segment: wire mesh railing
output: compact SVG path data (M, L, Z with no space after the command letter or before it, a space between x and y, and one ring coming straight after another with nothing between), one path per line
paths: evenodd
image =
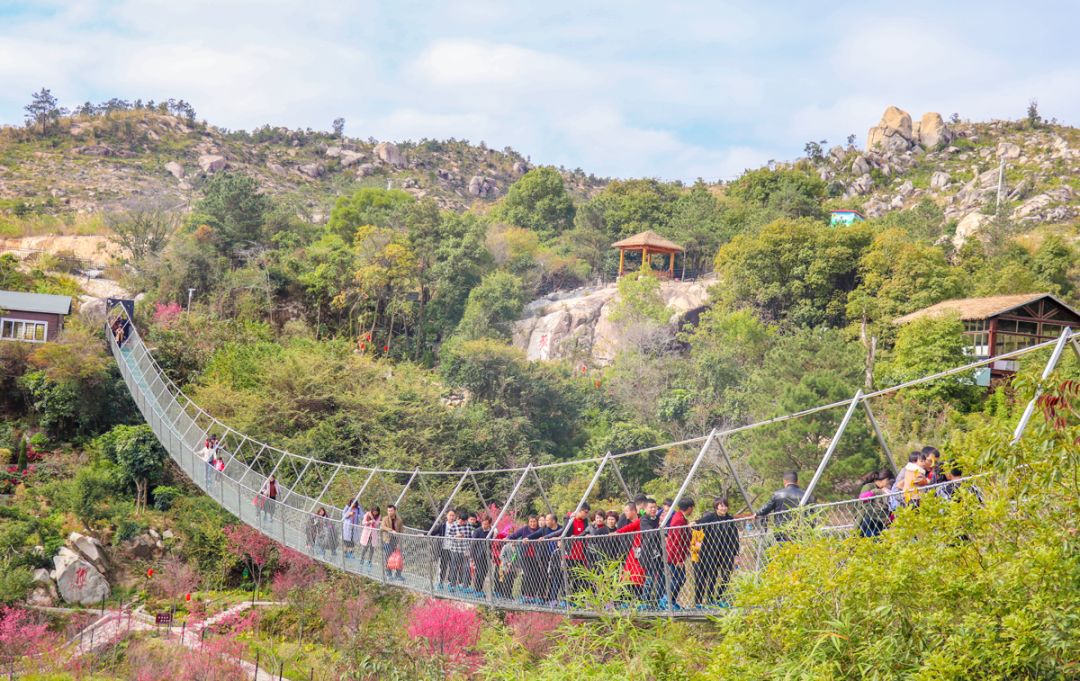
M432 595L507 609L543 610L585 617L620 608L647 616L701 616L725 607L726 587L737 573L761 569L771 546L794 539L795 529L833 536L875 537L888 529L898 509L917 502L913 495L955 496L966 489L982 498L972 479L959 479L913 491L872 490L866 498L816 505L789 504L763 518L729 516L729 507L698 501L693 514L679 510L689 502L685 483L671 509L660 509L651 504L590 514L587 503L606 465L620 484L620 498L631 494L613 455L571 463L601 462L571 517L557 515L540 486L548 513L537 512L523 522L513 520L506 511L519 508L514 495L528 481L541 485L533 466L508 471L523 471L510 495L494 516L472 525L452 511L450 501L471 480L482 498L475 476L491 471L464 471L442 507L430 497L435 525L429 529L406 528L387 511L376 520L359 503L327 504L321 499L347 467L294 456L247 438L204 413L165 376L133 327L121 338L111 336L110 347L137 407L173 460L196 485L237 518L285 546L347 572ZM589 576L604 570L618 572L623 589L611 601L600 604L588 598L596 582ZM216 468L200 455L210 432L222 433L215 450L225 464ZM298 489L297 482L315 474L311 466L324 466L311 490ZM370 471L353 501L358 503L377 470L351 466L351 471ZM675 444L683 447L705 440L702 455L715 440L715 433ZM400 502L422 472L412 471L395 501ZM849 417L860 396L846 402ZM693 478L697 468L692 467L685 480Z

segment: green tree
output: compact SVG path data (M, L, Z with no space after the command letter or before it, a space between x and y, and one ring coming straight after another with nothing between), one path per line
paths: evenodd
M533 168L511 185L506 195L495 210L495 217L517 226L536 231L544 239L551 239L570 229L573 225L575 209L572 201L566 190L562 176L556 169L549 167Z
M676 200L672 210L669 237L686 249L683 256L689 270L699 272L710 269L717 250L735 234L732 226L726 219L726 208L717 196L699 179L693 186Z
M94 446L103 456L116 464L121 475L135 486L136 493L136 510L145 508L148 500L148 486L162 476L167 455L149 426L144 424L133 426L119 425L95 439Z
M50 126L56 123L66 111L59 107L57 100L49 89L43 88L38 92L34 93L30 104L24 107L26 121L28 126L39 127L41 136L46 135Z
M591 456L603 456L608 452L615 454L651 448L664 441L663 433L650 426L630 421L617 421L600 434L595 435L589 442L588 451ZM657 469L663 458L664 450L656 450L648 453L623 458L619 460L620 470L632 491L640 491L646 482L656 477Z
M847 342L839 330L821 327L813 329L802 329L777 338L763 358L761 366L753 371L744 384L750 420L759 421L850 398L862 384L862 347L857 343ZM843 416L843 409L833 409L753 430L732 438L732 451L748 451L750 467L763 478L766 490L778 484L784 471L793 469L808 476L818 465ZM883 457L870 437L868 428L861 416L851 421L815 493L819 498L851 492L851 482L868 471L882 467Z
M21 435L18 435L16 443L15 457L16 463L16 470L20 473L28 469L28 459L27 448L25 440Z
M521 279L506 272L497 271L487 275L469 294L463 317L457 329L456 335L465 340L473 340L484 337L510 340L513 322L520 317L524 303Z
M898 228L890 228L878 233L859 261L858 268L860 284L849 294L846 309L848 318L853 324L865 320L871 323L883 323L879 332L891 337L891 319L948 299L963 297L969 287L968 278L963 270L950 265L940 247L912 240L908 233Z
M767 320L802 326L843 325L848 294L859 285L859 263L873 236L869 227L862 225L827 227L808 219L783 219L768 224L757 234L741 234L721 248L716 258L716 267L722 278L721 299L734 307L751 306Z
M347 243L353 242L357 229L363 226L370 225L383 228L400 228L404 226L406 207L415 202L415 198L405 191L374 188L362 188L351 195L339 198L332 210L326 226L327 230L335 233Z
M731 196L761 207L771 206L780 210L788 217L795 218L820 214L820 203L826 194L826 184L816 176L795 168L781 168L773 170L765 168L746 172L729 186L728 192Z
M145 260L159 253L180 224L180 218L174 206L168 206L158 199L139 199L131 202L120 211L106 214L105 221L111 232L110 239L129 254L136 267L142 267Z
M894 385L966 364L971 361L967 339L964 335L964 327L958 316L922 317L906 324L898 332L895 345L885 358L877 366L878 383L882 385ZM951 376L929 384L909 388L904 394L919 402L932 400L964 407L971 407L985 394L985 390L974 383L974 375L966 376Z
M1078 405L1074 364L1046 383L1052 417L1062 417L1058 424L1038 410L1022 441L1011 445L1013 420L987 420L954 434L948 444L949 457L965 471L990 473L974 483L981 488L985 504L963 488L955 501L928 494L917 509L901 509L887 531L872 541L853 534L812 533L770 551L766 566L752 579L738 580L730 593L733 609L719 620L717 645L709 651L709 673L715 678L882 679L1072 679L1080 650L1074 623L1080 616L1080 581L1076 580L1077 552L1069 537L1078 512L1078 477L1062 473L1080 468ZM1018 405L1032 396L1036 382L1025 377L1016 383ZM940 599L913 598L912 584L932 583ZM792 588L792 579L814 588Z
M271 199L261 192L257 181L247 175L229 172L222 172L212 176L204 189L204 197L196 204L193 219L197 225L201 221L213 228L215 241L224 253L232 253L262 243L264 223L271 208Z
M678 192L674 186L654 179L637 179L633 180L619 180L611 182L587 204L593 207L605 232L614 240L651 229L664 234L668 229Z
M1031 259L1031 267L1041 280L1046 282L1050 290L1060 295L1070 296L1076 291L1077 283L1080 279L1080 254L1075 247L1066 242L1059 235L1050 235L1043 240Z

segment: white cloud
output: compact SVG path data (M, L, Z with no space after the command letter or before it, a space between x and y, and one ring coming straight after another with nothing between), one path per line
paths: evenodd
M810 138L839 143L851 132L862 139L887 105L896 104L917 116L929 109L978 119L1021 115L1028 99L1036 96L1045 115L1067 118L1080 111L1080 79L1075 42L1065 39L1077 13L1063 10L1049 25L1034 8L1016 7L1007 23L973 5L913 2L887 11L855 2L819 7L762 7L764 3L620 0L515 4L489 0L448 4L321 0L93 0L72 3L55 0L0 19L0 121L18 123L31 91L48 86L67 105L110 98L187 98L211 123L232 128L270 124L326 128L335 116L345 116L349 134L389 139L457 137L517 148L538 163L554 163L612 176L642 175L684 179L729 177L772 158L794 158Z

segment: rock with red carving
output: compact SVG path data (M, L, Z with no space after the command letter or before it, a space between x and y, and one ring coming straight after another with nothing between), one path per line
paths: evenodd
M110 594L111 588L106 578L98 569L67 547L62 547L53 559L54 569L51 575L56 583L60 596L65 602L86 605L93 605L99 603Z

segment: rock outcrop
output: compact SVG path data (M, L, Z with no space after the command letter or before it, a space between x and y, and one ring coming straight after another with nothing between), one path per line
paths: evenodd
M493 180L486 177L477 175L471 178L468 185L468 192L470 195L482 198L487 198L496 194L497 188Z
M926 150L931 150L952 140L952 133L938 112L927 112L914 124L909 113L895 106L889 106L884 113L878 125L869 129L867 139L867 150L888 153L904 152L919 147Z
M610 363L627 342L626 330L609 318L619 297L616 283L568 292L556 293L529 303L525 309L525 317L514 324L513 344L524 351L530 360L572 359L600 365ZM671 312L669 334L672 338L677 325L687 314L704 307L708 301L708 289L716 280L707 278L692 282L669 281L661 283L660 294Z
M97 604L109 595L111 588L104 574L74 551L66 547L62 547L53 559L54 567L50 577L55 581L60 596L65 602L86 605Z
M982 230L984 226L993 220L991 216L976 212L967 215L959 221L953 239L953 246L957 249L961 248L969 238L977 237Z
M185 175L184 167L179 163L175 161L170 161L165 164L164 169L178 180L183 180Z
M406 163L404 155L397 146L389 142L381 142L375 146L373 151L380 161L396 167L403 167Z
M224 156L216 154L204 154L199 157L199 165L203 172L208 173L215 173L225 169L227 166L227 161Z

